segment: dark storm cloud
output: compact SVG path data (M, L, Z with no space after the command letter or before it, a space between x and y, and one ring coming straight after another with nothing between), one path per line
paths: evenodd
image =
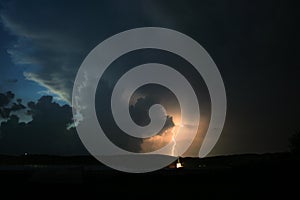
M21 99L17 99L16 102L12 102L15 96L15 94L10 91L5 93L0 93L0 118L6 119L10 116L11 112L17 111L27 108L22 104L22 100Z
M300 71L298 58L300 54L298 48L300 44L298 24L299 15L295 1L263 1L259 2L249 1L193 1L186 3L175 1L174 3L154 1L159 10L163 10L168 22L175 21L171 27L183 32L197 40L208 52L212 56L220 71L226 87L228 105L226 123L219 141L211 155L258 152L288 151L288 139L295 129L299 129L300 103L300 90L298 82ZM161 25L165 20L161 18Z
M147 152L157 150L152 148L149 148L145 151L141 148L145 140L140 138L133 137L124 132L119 128L115 122L112 114L110 105L111 99L110 99L113 87L109 85L107 81L101 80L96 93L96 111L98 119L99 124L106 135L114 144L121 148L131 152ZM152 86L151 88L147 87L143 89L139 88L132 96L132 102L129 107L129 111L133 121L139 125L142 126L148 125L150 122L149 113L149 109L152 105L157 104L162 104L164 107L164 103L162 103L162 96L158 96L152 95L154 92L148 89L152 88L156 88L156 92L159 91L157 87ZM161 135L165 131L173 127L174 125L172 116L167 116L166 121L162 129L157 135ZM163 146L156 145L156 148ZM165 95L164 97L169 97Z
M9 104L14 97L15 95L10 91L9 90L6 94L0 93L0 105L1 107L6 106Z
M6 119L8 120L1 123L0 130L0 154L22 154L26 153L33 154L75 155L87 154L87 153L78 136L74 127L68 128L73 122L72 118L73 118L71 107L67 105L62 106L54 102L52 96L43 96L36 102L29 102L27 106L28 107L27 114L32 116L32 120L27 123L21 122L18 116L14 114L10 114L10 111L5 111L5 115L1 112ZM138 103L132 105L130 110L133 114L133 119L138 119L143 124L147 124L148 109L155 101L148 97L138 99ZM123 137L118 136L116 143L124 146L125 145L133 151L141 152L141 146L144 140L132 141L130 139L124 140L119 139ZM10 91L5 94L0 94L1 111L9 105L14 96ZM21 104L21 100L18 98L17 103L13 103L8 109L13 110L23 109L27 108ZM168 116L164 127L159 134L175 125L172 120L172 117ZM110 132L111 135L116 135L116 132Z
M142 98L138 98L135 104L130 106L129 108L129 112L130 112L132 118L136 123L137 124L141 126L145 126L149 124L151 121L151 120L148 113L151 106L155 104L161 104L161 102L157 99L155 99L151 96L146 96ZM167 129L172 127L175 125L173 121L171 116L167 116L167 119L163 129L161 130L159 134L160 134Z
M253 152L282 151L287 150L288 138L293 129L299 128L299 104L300 100L299 89L299 33L297 29L299 25L299 13L294 1L273 1L269 0L260 2L244 1L157 1L111 1L104 3L75 3L71 1L53 1L49 2L31 1L13 1L5 3L1 12L1 20L5 27L18 38L14 45L8 50L15 63L34 66L28 69L25 75L28 79L35 81L66 99L70 100L72 86L76 72L82 60L92 48L111 35L131 28L145 26L160 26L174 29L182 32L194 38L206 49L218 66L224 80L228 99L228 107L227 120L220 141L212 154L223 154Z
M20 38L8 51L15 63L25 65L34 65L38 70L34 72L29 70L24 74L29 80L33 80L69 101L70 101L71 91L76 72L87 53L99 43L109 36L125 29L142 24L140 18L142 14L137 7L138 2L133 2L126 3L127 9L123 9L125 4L124 1L112 2L85 3L85 4L69 1L43 2L37 1L13 1L5 3L1 13L1 20L5 27L13 34Z
M171 141L172 132L172 128L176 126L173 120L173 117L169 115L166 116L166 121L162 129L154 136L148 138L142 139L139 140L138 144L139 148L139 152L143 152L143 153L157 150L163 147L169 143L173 141ZM159 104L163 105L161 98L162 97L156 97L150 94L149 95L141 98L138 98L135 103L129 107L129 109L132 119L139 125L143 126L147 125L152 122L151 121L151 120L148 113L151 106L155 104ZM148 87L148 91L152 87Z
M53 102L53 98L50 96L44 96L39 99L37 103L33 102L28 102L28 114L32 116L32 120L28 123L20 122L18 115L10 115L7 121L1 123L0 132L0 154L24 154L25 152L31 154L48 154L71 155L85 154L87 153L80 141L74 128L67 130L67 125L72 122L72 115L71 107L67 105L63 106Z

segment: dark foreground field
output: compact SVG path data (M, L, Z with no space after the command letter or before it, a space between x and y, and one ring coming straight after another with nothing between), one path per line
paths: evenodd
M278 197L286 199L294 195L297 195L300 190L300 169L299 158L288 153L278 153L258 155L254 154L212 157L202 159L196 158L181 158L185 168L175 169L172 165L158 171L148 173L136 174L125 173L113 170L106 167L91 157L86 156L78 157L38 156L31 155L23 156L0 156L0 178L2 191L9 191L10 188L16 191L26 191L37 192L45 191L45 195L56 193L72 195L94 193L99 195L106 194L114 196L119 195L138 199L154 197L162 195L166 196L175 197L181 196L188 197L225 197L237 196L243 199L250 197L256 197L261 194L263 198ZM21 194L17 192L12 194Z

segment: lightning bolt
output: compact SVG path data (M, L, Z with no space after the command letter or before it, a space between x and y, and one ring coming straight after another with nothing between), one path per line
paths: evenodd
M171 133L172 131L172 141L173 143L171 155L174 156L175 156L175 152L176 142L175 138L176 136L176 131L175 130L176 126L173 127Z

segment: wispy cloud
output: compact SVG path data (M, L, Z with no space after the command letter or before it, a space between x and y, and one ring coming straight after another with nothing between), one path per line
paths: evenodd
M83 3L54 1L49 2L11 1L4 4L0 15L1 21L4 26L9 32L18 38L11 47L7 50L15 64L28 66L27 72L24 74L28 80L32 80L45 87L52 92L58 95L63 99L70 102L72 88L77 70L86 55L98 44L109 36L136 26L140 21L140 16L144 15L142 10L138 9L137 2L131 2L126 4L128 8L132 8L132 10L124 9L124 1L101 3L103 2L81 4ZM133 15L128 15L129 10ZM127 5L133 4L137 6Z

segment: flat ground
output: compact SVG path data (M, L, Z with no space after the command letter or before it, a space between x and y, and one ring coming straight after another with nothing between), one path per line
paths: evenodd
M157 195L163 197L176 197L181 196L188 197L218 197L216 198L236 196L241 198L263 196L264 198L277 197L288 198L298 194L299 189L300 171L299 157L286 153L279 153L275 154L267 154L259 155L253 154L243 155L212 157L203 159L195 158L181 158L184 168L177 169L172 167L172 165L158 171L147 173L137 174L133 174L116 171L108 168L102 165L91 157L86 156L78 157L34 156L0 156L0 172L1 188L18 190L23 189L27 191L49 191L50 187L52 192L60 191L60 194L66 194L70 195L88 191L99 195L103 194L118 195L129 197L151 197L156 198Z

